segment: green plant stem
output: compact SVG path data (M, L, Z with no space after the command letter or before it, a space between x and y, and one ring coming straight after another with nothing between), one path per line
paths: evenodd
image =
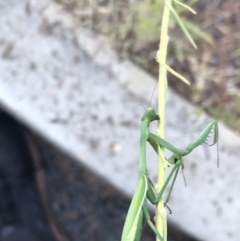
M171 4L171 0L165 0L165 3L163 11L163 16L160 37L160 46L157 55L157 60L159 63L159 93L158 113L160 117L160 121L158 122L158 126L157 135L164 139L164 127L165 105L166 99L167 81L167 77L166 60L167 56L168 36L168 31L169 19L170 13L169 8L166 3ZM166 210L164 204L163 198L161 198L156 208L156 226L159 233L163 237L164 241L167 240L167 223ZM159 146L158 155L158 161L159 165L158 168L158 179L156 187L156 193L158 193L161 189L164 184L165 180L166 163L165 161L164 148Z

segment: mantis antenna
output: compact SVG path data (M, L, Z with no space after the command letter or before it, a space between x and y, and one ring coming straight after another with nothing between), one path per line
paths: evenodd
M151 96L148 106L149 107L150 106L155 92L158 82L157 81L155 85L152 93ZM144 109L146 113L147 109L144 107L145 106L141 104L141 105Z
M157 80L153 90L149 103L148 107L149 106L150 106L155 92L158 82Z
M141 105L145 111L146 112L147 111L145 107L143 107L145 106L141 104Z

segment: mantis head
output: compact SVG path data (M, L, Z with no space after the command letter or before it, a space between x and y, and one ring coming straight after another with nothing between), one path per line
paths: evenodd
M141 119L141 121L148 120L150 122L155 120L159 120L160 118L155 111L153 107L149 107L144 114Z

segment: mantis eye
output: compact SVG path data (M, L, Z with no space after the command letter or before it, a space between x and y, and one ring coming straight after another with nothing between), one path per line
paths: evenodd
M160 118L158 114L155 119L156 120L160 120Z

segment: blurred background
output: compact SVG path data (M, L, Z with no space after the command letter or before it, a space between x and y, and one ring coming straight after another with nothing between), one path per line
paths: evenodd
M222 119L226 124L235 130L239 132L239 67L240 63L239 14L240 4L237 0L223 1L220 0L208 1L187 0L183 2L192 7L198 13L194 15L176 4L176 8L188 30L197 44L199 50L193 50L185 37L173 19L170 25L169 34L170 36L168 61L171 66L185 76L191 81L192 86L187 86L180 81L176 81L173 76L169 76L169 81L170 85L174 90L193 103L200 106L214 117L218 119ZM157 76L158 70L158 65L155 60L156 50L159 45L159 32L162 16L159 12L163 5L163 1L158 0L152 1L143 0L141 1L87 1L69 1L67 2L58 0L62 4L79 19L79 23L105 39L116 49L121 56L128 57L140 66L145 69L154 76Z
M155 58L159 43L159 31L162 17L161 13L163 5L162 0L122 0L70 0L66 1L2 0L0 6L0 95L1 110L17 120L13 126L21 129L20 135L27 140L26 147L31 153L30 158L34 164L34 170L27 168L28 172L34 174L30 181L38 180L33 188L42 193L38 198L41 202L48 221L44 220L56 239L73 241L78 240L120 240L122 228L137 180L139 153L140 119L149 103L156 107L156 97L151 99L158 73L158 65ZM197 15L193 15L179 6L175 6L198 46L198 51L192 48L175 22L171 21L169 32L169 49L168 62L170 66L190 80L192 86L187 86L169 75L169 90L166 108L166 139L183 149L190 142L209 120L205 113L220 121L220 169L216 167L216 148L204 146L186 158L185 174L187 181L187 189L180 174L169 205L174 214L169 215L169 241L218 240L239 240L240 206L240 168L238 161L240 139L237 135L239 131L239 71L240 57L239 20L240 2L232 0L226 1L189 0L184 2L196 10ZM10 225L26 225L16 206L22 206L21 200L7 191L6 165L0 165L1 184L0 189L0 229ZM149 172L154 182L157 177L156 155L149 150L148 156ZM142 240L154 240L154 235L146 224ZM23 143L16 134L8 145L8 150ZM7 129L4 123L0 127L0 136ZM25 158L19 159L21 165L25 166ZM10 161L7 166L12 166L14 172L15 163Z
M182 96L193 103L200 106L215 118L224 120L227 125L239 131L239 112L238 108L239 104L239 68L240 62L239 45L239 17L238 13L240 6L239 1L229 0L231 1L218 0L210 1L186 0L185 3L193 8L198 13L194 15L187 10L176 4L175 5L177 11L182 17L183 22L193 38L197 42L198 50L193 50L181 31L172 18L169 31L170 38L169 43L169 51L168 60L171 66L176 70L183 74L191 81L191 86L187 86L180 81L176 81L172 76L169 76L169 83L171 87ZM115 48L122 57L127 57L154 76L158 75L158 63L155 61L156 51L159 45L159 33L162 15L160 10L163 6L163 1L159 0L147 1L148 0L136 1L132 0L120 1L99 1L63 1L57 0L57 2L63 4L67 10L76 16L83 27L89 29L105 39Z

